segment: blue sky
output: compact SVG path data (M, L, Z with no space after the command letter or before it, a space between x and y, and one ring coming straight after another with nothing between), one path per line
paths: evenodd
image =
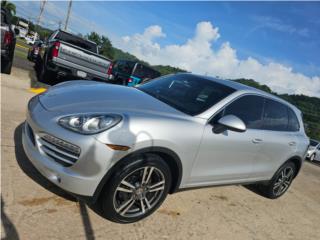
M309 78L320 77L320 2L248 2L244 3L238 2L99 2L87 1L85 2L73 2L72 15L70 23L70 30L84 34L93 30L106 35L113 41L116 46L121 47L119 39L124 36L134 36L142 33L150 26L160 26L164 36L152 40L162 49L169 45L182 45L194 37L197 24L201 22L210 22L214 28L218 28L220 38L213 40L211 47L213 51L218 51L224 43L228 42L235 51L237 60L244 60L251 56L262 64L277 63L285 67L290 68L293 73L300 73ZM64 22L68 2L49 2L46 7L42 20L46 25L52 28L57 28L59 20ZM14 2L17 6L17 15L34 18L39 14L40 2ZM128 48L124 49L134 53L138 53L133 49ZM141 57L145 56L137 54Z

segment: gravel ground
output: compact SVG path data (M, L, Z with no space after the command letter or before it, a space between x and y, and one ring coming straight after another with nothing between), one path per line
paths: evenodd
M1 189L1 216L2 220L1 229L1 239L127 239L263 239L295 239L300 240L319 239L320 235L319 223L320 215L320 167L306 162L300 174L295 180L289 191L281 198L277 200L269 200L241 186L234 186L211 188L182 192L169 196L163 205L155 214L140 222L128 225L115 224L102 218L84 204L77 201L44 179L32 166L22 150L20 135L21 131L20 124L24 121L27 102L33 95L29 90L32 72L14 67L11 76L1 74Z

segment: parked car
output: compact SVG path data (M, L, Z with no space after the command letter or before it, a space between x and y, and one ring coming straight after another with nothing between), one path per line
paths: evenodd
M108 72L111 80L118 84L129 86L134 86L151 80L152 79L159 77L161 74L157 71L153 69L150 67L146 66L141 63L135 61L121 60L117 60L111 65L110 66Z
M28 50L28 54L27 56L28 60L33 61L31 62L36 62L40 60L41 56L42 46L43 48L43 42L40 40L36 40L38 41L35 41L34 45Z
M27 44L30 45L34 45L36 41L34 38L27 36L25 38Z
M102 214L109 220L122 223L131 223L146 217L156 210L166 198L167 194L190 188L231 184L256 184L267 198L275 199L283 195L299 172L307 151L309 140L304 131L301 113L297 108L285 101L270 94L235 82L190 74L176 74L164 76L134 88L86 81L78 81L59 84L51 88L46 92L31 99L28 106L27 118L23 132L23 146L28 157L41 174L61 188L76 195L90 203L101 204Z
M13 29L11 22L11 16L10 12L3 8L1 8L1 72L3 73L10 74L12 66L16 41L16 34L20 34L18 29Z
M73 34L61 30L57 30L49 37L40 62L37 64L37 68L40 69L40 79L46 82L54 81L58 77L81 79L95 80L108 81L109 78L107 72L109 66L111 62L110 60L98 54L98 46L93 42Z
M307 159L309 159L311 161L317 160L320 161L320 150L319 152L320 146L320 142L319 142L315 140L311 139L310 142L310 143L307 153Z

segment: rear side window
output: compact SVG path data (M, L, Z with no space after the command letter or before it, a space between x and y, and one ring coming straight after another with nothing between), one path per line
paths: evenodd
M141 78L148 78L150 79L155 78L161 76L159 75L161 74L156 71L150 68L143 66L145 65L137 64L136 68L133 74L135 76Z
M288 108L288 115L289 119L288 126L288 131L299 131L300 125L299 127L299 122L297 118L295 113L288 107L287 110Z
M267 130L280 131L287 131L288 125L288 115L287 106L276 101L270 99L266 99L265 104L264 116L263 121L263 129Z
M223 115L224 116L232 114L238 117L245 123L247 128L250 129L260 129L262 126L262 114L263 110L264 98L257 96L247 95L249 96L244 96L233 102L225 108Z

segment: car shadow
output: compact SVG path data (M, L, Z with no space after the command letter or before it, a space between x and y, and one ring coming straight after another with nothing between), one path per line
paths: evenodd
M5 204L1 195L1 220L3 227L5 237L1 238L1 240L7 240L12 239L19 240L19 236L15 226L14 225L10 219L6 214L4 210ZM3 234L2 232L1 236Z
M14 132L15 152L17 162L22 171L29 177L38 184L47 190L67 200L75 202L78 200L73 196L55 185L48 180L44 177L41 174L33 165L28 158L25 153L22 144L22 129L24 125L22 122L19 126L17 126Z

